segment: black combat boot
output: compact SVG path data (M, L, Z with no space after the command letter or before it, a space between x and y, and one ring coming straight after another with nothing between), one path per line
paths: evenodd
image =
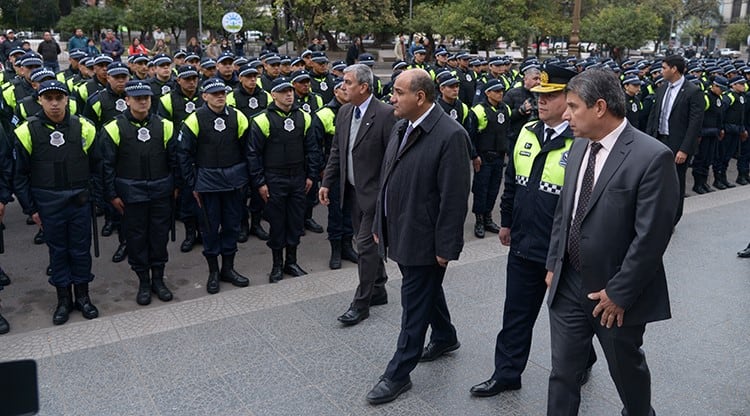
M0 317L0 335L8 333L10 331L10 327L8 322L1 314Z
M260 213L251 213L251 219L250 234L255 236L259 239L265 241L269 240L270 236L263 228L261 224L261 217Z
M40 228L36 234L33 239L33 243L36 245L40 245L45 243L44 233L42 229Z
M238 233L237 242L240 243L244 243L248 241L250 233L250 229L249 220L250 219L246 218L241 221L239 235Z
M56 287L57 292L58 304L53 314L53 325L61 325L68 321L70 312L73 310L73 304L72 299L71 286L66 287Z
M723 190L727 189L727 186L723 183L722 178L721 180L722 174L720 173L714 172L714 180L713 187L714 187L719 190Z
M122 241L123 242L120 242L116 251L113 255L112 258L112 262L117 263L124 261L127 257L127 246L126 242Z
M151 290L161 301L166 302L171 301L173 298L171 291L167 288L164 282L164 266L151 267Z
M185 238L180 247L181 252L185 253L191 251L196 243L197 235L197 231L195 219L184 219L185 233Z
M229 255L222 255L222 266L220 274L220 281L228 282L235 286L240 287L247 287L249 284L249 279L242 275L237 272L234 268L234 264L235 254Z
M734 184L729 182L727 178L726 172L723 172L721 176L721 180L725 187L726 186L728 188L734 188L737 186Z
M735 181L737 184L742 186L747 185L750 183L748 180L747 181L746 174L739 173L741 174L738 174L737 180Z
M694 180L694 184L692 188L693 192L700 195L707 193L706 189L705 188L707 178L705 176L693 174Z
M286 257L283 272L292 276L297 277L302 276L307 274L297 263L297 255L296 257L297 250L297 246L286 246Z
M277 283L283 279L283 249L273 249L272 252L273 263L272 270L269 276L269 283Z
M342 249L342 240L330 240L331 250L331 254L329 262L329 268L333 270L341 269Z
M483 218L484 222L484 227L485 231L496 234L500 232L500 227L493 221L491 212L489 212L485 214Z
M210 294L214 294L218 293L220 289L220 285L219 281L220 277L220 273L218 263L218 257L206 257L207 262L209 267L209 274L206 286L207 292Z
M82 315L87 319L93 319L98 318L99 314L98 310L92 303L89 296L89 292L88 283L80 283L74 285L75 300L74 304L75 308L82 312Z
M148 271L141 271L136 273L139 280L139 284L136 299L137 304L142 305L147 305L151 303L151 294L150 287L151 283Z
M353 246L352 240L352 236L344 236L342 239L342 245L341 258L350 261L354 263L358 263L358 254Z
M483 216L480 214L475 214L476 216L476 220L474 229L474 233L477 238L484 238L485 236L485 229Z

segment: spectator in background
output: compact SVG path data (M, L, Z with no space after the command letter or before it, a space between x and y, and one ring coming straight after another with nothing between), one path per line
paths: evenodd
M229 42L226 38L222 38L220 45L220 47L221 53L226 52L232 53L232 48L229 44Z
M198 42L196 37L191 37L186 47L186 51L190 54L194 54L198 56L198 57L202 57L203 53L202 47L201 46Z
M166 43L166 34L157 26L155 26L153 31L152 33L152 37L156 45L160 39L163 43Z
M238 33L234 34L234 50L235 48L234 54L238 57L242 57L244 56L244 52L245 40L242 34L241 33Z
M31 51L31 46L29 41L24 40L24 41L21 42L21 48L25 50L24 51L28 52Z
M116 38L112 30L108 30L105 37L101 43L101 53L108 56L112 57L116 61L120 61L124 50L122 43Z
M355 63L359 56L364 50L361 45L361 40L359 37L355 37L352 42L352 43L347 52L346 61L346 65L352 65Z
M397 61L405 61L406 49L406 44L405 37L402 33L397 36L396 42L394 48L394 53Z
M89 56L96 56L100 54L100 50L96 47L95 42L96 41L92 38L93 39L88 39L87 44L84 50L86 51Z
M75 31L74 36L69 39L67 50L71 51L74 49L79 49L86 50L88 41L88 38L84 34L83 30L80 28L76 28Z
M147 55L151 52L141 43L140 38L136 37L133 40L132 44L129 46L128 51L128 55L130 56L138 54L145 54Z
M310 44L307 49L313 51L324 51L326 50L326 46L322 43L321 39L317 36L313 38L311 46Z
M261 50L261 53L279 53L279 49L278 48L273 42L272 36L266 35L264 40L264 44Z
M11 29L6 30L6 38L4 42L0 45L0 49L2 57L2 61L5 62L8 60L9 52L15 48L22 46L21 40L15 37L15 32Z
M220 55L221 51L219 45L214 37L212 37L206 51L206 56L215 60Z
M41 41L36 51L42 56L44 66L50 69L55 73L59 72L59 68L58 57L61 52L61 49L59 45L53 38L50 32L44 32L42 43Z
M170 48L168 47L163 39L160 39L155 42L155 45L151 52L154 56L161 53L169 55L171 55L170 50Z

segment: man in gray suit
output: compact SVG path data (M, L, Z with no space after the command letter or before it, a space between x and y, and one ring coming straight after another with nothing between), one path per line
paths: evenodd
M392 106L373 98L373 73L367 65L355 64L344 69L344 82L341 88L349 100L339 111L329 159L324 174L323 185L319 191L319 200L326 206L330 203L329 192L332 187L341 187L341 207L348 205L352 214L352 223L356 233L356 243L359 254L358 269L360 282L350 307L338 320L346 325L355 325L369 316L369 307L387 303L385 266L372 236L372 227L379 187L381 166L392 128L396 121Z
M402 118L394 127L384 158L373 232L381 254L397 262L403 277L401 289L402 313L402 325L395 353L381 379L367 395L367 401L373 405L392 401L411 387L410 374L419 361L430 361L460 347L455 328L451 323L442 285L448 262L457 259L463 247L463 226L468 209L468 194L470 187L470 162L467 146L468 135L463 127L435 104L436 88L429 74L423 69L412 69L403 72L396 78L391 99L396 116ZM430 342L422 351L428 325L432 328Z
M625 102L616 74L602 70L587 70L573 78L567 85L567 109L564 116L578 139L571 147L561 196L556 210L547 262L548 303L550 319L552 366L549 382L548 415L577 415L580 399L580 379L585 370L593 335L597 336L606 356L610 373L624 406L623 414L634 416L652 415L649 370L641 347L646 323L671 318L665 273L662 258L669 242L679 199L679 187L673 154L668 147L627 124Z

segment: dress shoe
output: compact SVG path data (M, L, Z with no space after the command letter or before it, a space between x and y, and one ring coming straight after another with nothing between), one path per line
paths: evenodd
M324 231L323 227L316 222L313 218L309 218L304 220L304 228L314 233L323 233Z
M345 313L337 318L339 322L345 325L350 326L355 325L365 319L369 317L369 309L358 309L351 306Z
M80 283L74 285L75 300L74 307L81 312L85 319L96 319L99 315L99 310L92 304L89 293L88 283Z
M8 321L1 315L0 316L0 335L5 334L9 332L10 328Z
M28 215L25 221L27 225L34 225L35 223L32 216Z
M493 221L491 211L490 213L486 213L483 217L484 223L484 230L491 233L498 234L500 230L500 227Z
M476 214L476 220L474 230L474 235L478 238L484 238L485 236L485 230L484 221L482 215L478 214Z
M422 362L426 362L433 361L445 354L456 350L461 346L459 341L450 344L438 343L430 341L424 349L421 357L419 361Z
M122 262L127 256L127 247L126 243L120 243L116 251L113 255L112 258L112 262L117 263Z
M377 295L373 295L370 300L370 306L377 306L384 305L388 303L388 298L387 294L384 290L383 293Z
M41 229L39 229L33 239L33 243L36 245L40 245L45 243L44 234L43 230Z
M235 254L229 255L222 255L222 268L220 274L220 281L228 282L235 286L240 287L247 287L249 284L249 279L237 272L234 268L234 264Z
M249 224L247 221L242 221L240 226L240 230L237 238L237 242L240 243L244 243L248 241L250 233L250 229Z
M286 248L286 256L285 263L283 268L283 272L292 276L297 277L302 276L307 274L297 263L297 257L296 255L297 249L296 245L295 247L290 246Z
M260 214L251 214L251 223L249 233L255 236L259 239L265 241L269 240L270 236L263 228L260 222L261 221Z
M111 220L106 220L102 228L101 232L101 236L106 237L107 237L111 236L113 232L114 226Z
M505 391L518 390L522 387L520 382L512 384L504 384L497 381L498 380L490 379L483 382L472 387L471 386L470 392L473 396L480 397L489 397L494 396Z
M0 270L0 286L7 286L11 284L11 281L8 275L1 269Z
M735 181L737 184L742 186L747 185L750 183L746 178L747 177L743 174L739 174L736 181Z
M382 377L366 396L368 402L373 405L381 404L393 401L401 394L411 389L412 385L411 381L408 379L403 382L396 382L384 377Z
M741 251L737 253L737 256L741 258L750 258L750 244L748 247Z

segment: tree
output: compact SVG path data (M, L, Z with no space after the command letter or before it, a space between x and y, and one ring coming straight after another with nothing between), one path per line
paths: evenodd
M587 16L582 23L582 38L608 45L616 60L620 59L623 48L636 49L643 45L646 41L657 37L658 28L662 20L652 11L640 6L633 7L627 6L605 6L597 14Z
M522 17L526 11L526 0L510 0L503 2L487 2L483 0L458 0L444 4L445 12L438 26L441 34L452 35L470 40L475 49L494 50L496 41L500 36L509 39L519 39L522 35L522 28L527 26ZM433 16L436 10L432 9Z
M726 36L727 46L730 47L736 48L740 50L744 50L744 49L748 35L750 35L750 25L747 23L734 23L728 25L725 32Z
M102 29L109 28L113 29L125 22L125 18L126 14L124 10L118 7L91 7L86 6L74 8L69 15L60 19L57 26L61 32L73 33L76 28L83 28L89 35L93 35L96 40Z
M0 9L2 12L2 22L7 26L19 28L30 28L33 30L41 30L48 29L55 26L60 17L60 9L58 4L58 0L0 0Z

